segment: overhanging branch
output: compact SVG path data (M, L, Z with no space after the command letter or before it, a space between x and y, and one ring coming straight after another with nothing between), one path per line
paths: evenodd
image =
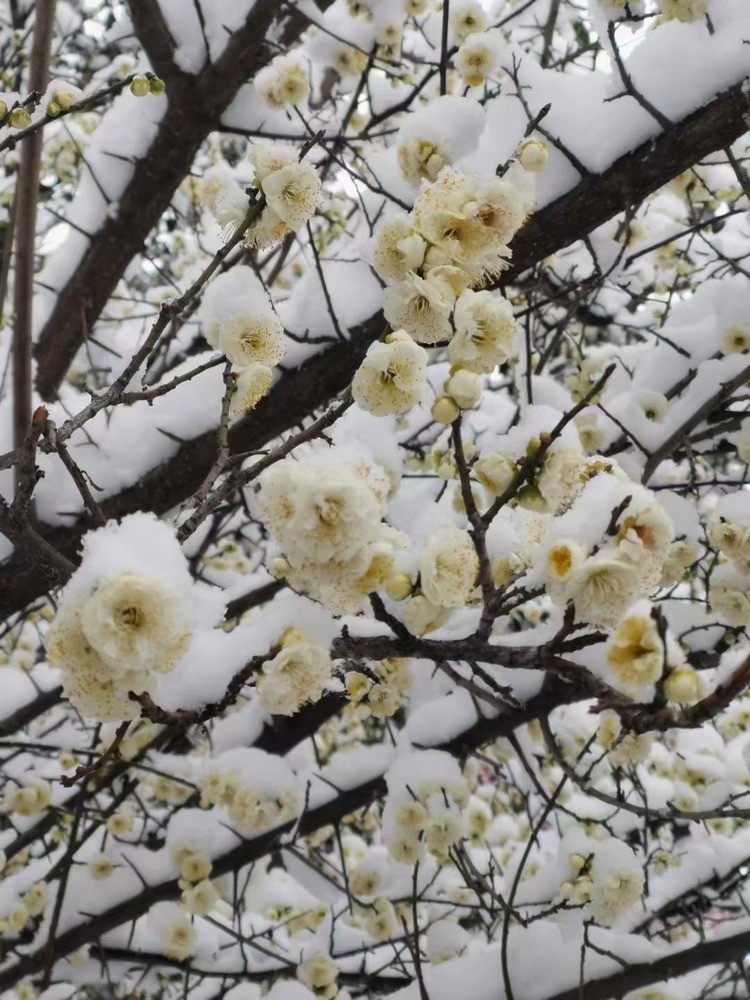
M747 100L739 83L665 132L618 160L604 174L588 177L567 194L535 214L513 241L513 265L503 277L503 284L509 284L524 271L588 233L714 151L731 144L746 131ZM350 342L331 347L308 359L299 369L284 374L267 398L229 433L231 455L258 450L322 406L349 383L370 343L382 334L385 322L380 312L350 332ZM162 515L192 494L205 477L216 456L216 434L213 430L180 446L173 458L144 476L138 483L100 504L105 517L116 518L137 510L152 510ZM0 618L19 609L48 590L51 581L26 561L15 557L5 563L0 574ZM83 518L73 526L41 529L46 540L74 559L81 537L91 525ZM59 303L56 312L77 345L80 328L80 308L69 308L65 317ZM75 275L71 285L79 291L75 293L67 287L59 301L68 303L81 291ZM55 381L61 377L62 357L48 362ZM141 242L159 212L138 236ZM94 265L91 252L82 267ZM116 281L121 275L112 273L107 280ZM253 12L267 5L258 3Z
M8 989L25 977L37 974L51 959L58 960L109 932L142 916L158 901L179 898L180 890L177 879L171 879L146 887L139 894L71 927L47 945L20 957L16 963L0 971L0 990ZM541 693L514 714L493 719L482 719L455 739L439 748L455 754L465 753L499 737L507 735L519 726L547 714L558 706L571 703L587 696L586 691L573 684L560 684L552 682L544 685ZM297 829L300 835L306 835L329 824L338 822L351 812L367 806L386 791L384 778L380 776L340 793L328 803L304 813ZM280 839L297 825L292 822L253 839L245 841L213 861L212 875L216 877L236 870L282 846Z
M37 388L43 399L53 399L79 347L85 341L131 260L136 256L190 170L200 146L217 125L243 83L269 62L276 51L265 40L282 32L281 44L292 44L309 23L301 14L284 10L276 0L256 0L242 29L232 35L220 59L195 76L180 71L172 63L168 28L152 2L130 4L136 30L158 73L166 78L168 107L148 152L137 161L129 183L118 199L118 212L95 233L73 275L59 293L55 305L38 338L35 351L38 367Z

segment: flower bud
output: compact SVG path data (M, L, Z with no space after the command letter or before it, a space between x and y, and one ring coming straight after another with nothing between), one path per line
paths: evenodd
M412 581L408 574L404 573L398 573L389 579L385 585L386 594L393 600L398 601L404 600L411 595L412 587Z
M547 165L549 157L549 151L546 143L540 140L531 138L523 142L520 149L518 160L522 168L529 172L541 172Z
M157 96L163 94L166 88L165 82L160 78L155 76L148 79L150 93Z
M75 95L69 91L62 90L53 92L51 100L59 106L61 110L68 111L75 102Z
M135 76L130 84L130 90L133 95L137 97L145 97L151 92L149 80L145 77L141 76Z
M683 666L671 671L664 683L664 693L669 701L681 704L693 704L701 698L701 681L697 672L689 666Z
M431 415L436 422L444 424L450 424L458 418L460 411L459 407L454 399L446 395L441 395L434 401L431 411Z
M481 397L482 386L479 375L466 369L460 369L447 380L444 389L463 410L476 406Z
M13 110L10 115L10 124L12 128L23 129L31 125L31 118L27 110L21 106Z

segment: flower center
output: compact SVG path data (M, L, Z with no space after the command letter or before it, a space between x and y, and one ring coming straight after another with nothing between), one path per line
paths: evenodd
M337 524L340 519L340 509L337 502L327 498L318 505L318 515L321 522L329 526Z
M140 627L143 622L143 616L141 610L135 606L129 606L122 609L120 613L121 623L125 629L134 630Z

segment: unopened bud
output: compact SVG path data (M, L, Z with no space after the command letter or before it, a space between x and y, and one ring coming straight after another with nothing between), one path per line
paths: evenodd
M449 396L445 395L441 395L434 401L431 411L431 415L436 422L444 424L450 424L458 418L460 409L456 401Z
M536 139L528 139L522 143L518 159L522 168L530 172L541 172L547 165L549 157L549 153L547 145L543 141Z
M405 573L397 573L386 582L385 587L386 594L394 601L399 601L404 600L411 595L412 587L412 582L410 576Z
M31 117L26 109L22 107L18 107L13 110L10 115L10 124L13 128L20 129L27 128L31 123Z
M447 380L444 387L447 392L463 410L476 406L481 397L482 387L480 375L465 369L460 369Z
M137 76L130 82L130 90L133 95L137 97L145 97L151 92L149 80L145 77L141 76Z
M674 670L669 674L664 683L664 692L667 698L671 702L682 704L693 704L701 698L701 679L695 670L688 666L684 666Z
M60 109L67 112L75 102L75 96L71 91L55 91L52 96L52 101L59 105Z

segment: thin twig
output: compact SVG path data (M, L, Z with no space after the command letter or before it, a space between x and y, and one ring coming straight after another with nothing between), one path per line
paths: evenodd
M441 96L447 95L448 51L449 18L450 12L450 0L443 0L442 9L441 44L441 53L439 71L439 92Z

